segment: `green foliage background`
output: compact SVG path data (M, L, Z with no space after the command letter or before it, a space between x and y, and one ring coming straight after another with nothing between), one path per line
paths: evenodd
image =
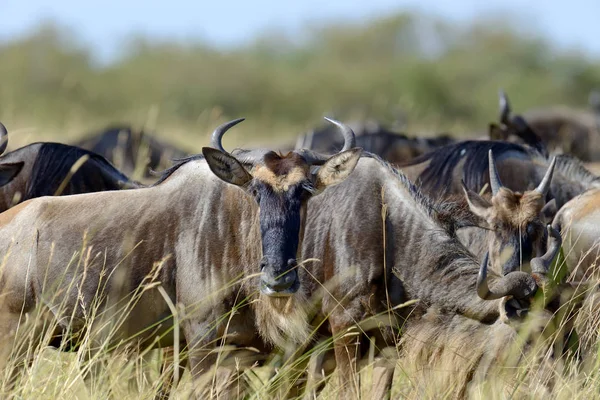
M243 116L249 120L241 131L265 138L273 136L287 137L321 124L323 115L332 115L343 120L373 118L399 126L413 134L425 134L443 131L468 136L480 133L497 114L497 90L502 87L509 93L515 109L521 112L530 107L558 104L585 107L590 90L600 86L600 61L578 53L555 49L544 38L520 28L527 23L508 16L480 19L467 26L460 26L429 16L406 13L398 13L387 17L351 24L333 22L307 27L298 38L276 31L265 33L243 45L233 48L221 48L198 42L157 41L142 37L132 38L124 44L116 59L105 65L95 61L92 49L77 41L77 33L51 23L42 24L32 35L0 44L0 120L18 127L33 126L62 131L95 129L112 122L146 123L149 117L157 130L192 131L206 128L218 120Z

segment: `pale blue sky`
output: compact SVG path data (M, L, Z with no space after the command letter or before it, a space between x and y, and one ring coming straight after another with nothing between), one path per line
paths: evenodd
M443 16L455 21L467 21L482 14L511 12L525 23L524 29L536 29L558 46L586 51L600 58L600 0L362 0L306 0L302 1L280 0L195 1L191 0L102 0L0 0L0 40L28 33L40 20L49 19L56 20L75 30L81 40L93 44L100 57L104 58L114 53L129 33L134 32L161 37L198 38L219 44L235 44L251 38L257 33L272 27L283 28L293 33L309 22L345 19L359 21L365 18L404 9L415 9Z

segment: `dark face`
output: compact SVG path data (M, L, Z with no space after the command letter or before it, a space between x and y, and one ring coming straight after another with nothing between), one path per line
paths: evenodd
M261 276L261 291L270 296L285 296L293 294L298 290L300 285L298 277L296 257L299 247L301 223L301 214L303 206L314 191L308 171L308 166L299 158L281 158L273 153L269 153L265 158L265 165L256 167L253 172L254 178L248 188L258 203L263 257L260 264Z
M543 253L539 247L543 243L544 229L543 225L537 221L532 221L523 228L519 229L511 226L495 226L490 245L490 251L494 264L494 270L502 271L503 276L511 272L520 270L525 266L529 264L532 258Z
M267 296L290 296L298 291L301 285L298 277L296 257L300 244L300 236L304 206L309 198L321 192L327 187L333 186L345 180L355 168L361 155L361 148L355 148L338 153L322 162L318 171L314 175L310 171L310 165L302 155L292 152L284 156L269 151L265 153L261 160L249 162L253 169L249 171L234 157L219 150L203 147L203 153L212 172L224 181L243 188L255 198L258 204L262 252L263 256L260 263L261 277L260 291Z
M260 263L261 277L261 291L265 294L272 296L285 296L295 293L299 288L300 284L298 278L296 256L299 246L302 208L311 193L311 186L309 181L305 181L294 184L284 191L278 191L268 184L255 179L249 187L259 206L259 216L263 258Z

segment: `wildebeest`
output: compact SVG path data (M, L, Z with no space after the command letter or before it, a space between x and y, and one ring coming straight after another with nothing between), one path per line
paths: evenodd
M36 197L58 195L65 195L140 187L138 183L131 180L112 165L103 157L90 151L73 146L56 143L32 143L31 144L5 154L0 157L0 212L4 211L16 204ZM0 155L5 151L8 140L8 134L4 125L0 124Z
M579 161L568 155L558 155L550 162L536 150L514 143L494 141L467 141L444 147L417 159L410 165L400 168L428 195L442 200L466 195L471 210L480 217L482 223L460 229L458 234L462 242L481 259L487 251L492 251L491 259L494 270L499 273L504 273L518 267L526 267L531 257L541 253L544 240L544 225L552 220L558 209L571 199L591 188L600 187L600 179L587 171ZM492 189L497 188L499 182L504 182L502 190L493 190L492 198L488 200L476 194L487 184L491 184ZM544 187L540 197L539 187ZM494 155L495 163L490 154Z
M481 259L485 254L489 254L492 269L499 273L504 274L517 270L523 270L534 257L542 255L546 251L545 246L546 242L545 225L551 222L556 211L553 209L554 200L546 204L546 196L551 184L556 158L552 161L539 185L533 190L522 193L513 191L503 186L495 166L493 155L490 149L489 156L489 171L491 187L491 198L487 199L463 185L463 189L469 208L480 220L484 227L476 226L466 227L457 231L462 243Z
M499 92L499 124L493 123L489 125L489 135L488 139L506 141L523 144L529 146L541 155L545 157L549 156L548 148L544 141L532 128L525 120L522 116L518 115L513 116L509 100L505 92L501 90Z
M573 318L580 318L583 296L563 285L563 289L557 292L566 298L561 302L556 301L544 310L530 310L525 320L500 318L492 323L484 323L459 314L443 313L432 306L421 318L415 318L405 324L399 346L400 359L398 363L403 374L410 377L410 383L399 389L398 398L412 398L409 393L418 393L418 398L479 398L483 395L510 393L512 397L518 398L544 394L557 385L563 385L569 373L578 369L572 368L568 372L556 366L567 360L574 360L573 355L583 350L581 343L569 348L569 339L586 330L585 324L573 324ZM594 353L590 359L595 360ZM561 312L555 313L559 307Z
M283 340L302 341L307 339L307 321L302 302L305 289L296 261L299 245L305 232L306 200L349 177L362 153L354 144L353 131L336 122L347 140L342 152L329 157L307 150L281 155L265 150L238 152L235 158L221 147L221 136L242 119L223 124L213 132L212 148L203 148L203 155L187 158L169 170L156 185L147 188L28 200L0 215L0 234L4 266L1 281L0 324L3 340L1 364L5 366L10 352L20 361L27 356L11 345L28 316L37 309L57 322L55 336L98 330L102 341L111 328L110 343L117 344L130 338L140 347L173 345L171 310L156 288L142 291L123 320L113 314L123 311L114 306L130 301L143 282L159 282L173 303L182 304L185 318L180 321L192 374L197 377L215 367L214 339L223 338L224 342L261 347L257 342L281 344ZM248 310L225 321L221 317L247 298L253 299ZM28 335L38 340L50 324L26 328ZM87 320L95 304L105 304L95 322ZM313 174L310 166L320 166Z
M541 156L537 150L514 143L498 141L465 141L442 147L398 167L428 195L434 198L443 198L453 195L463 195L462 181L473 191L478 192L490 183L488 153L493 152L499 177L506 188L523 193L528 190L532 190L541 183L551 162L548 158ZM571 156L562 154L556 156L556 164L546 201L555 200L557 209L563 206L567 201L591 188L600 187L600 179L588 171L580 161Z
M519 271L511 272L502 277L492 272L487 276L488 256L480 263L456 238L457 221L453 220L451 204L433 204L403 175L374 156L361 158L354 172L343 182L309 201L302 250L302 256L318 258L319 263L306 263L309 280L301 280L305 291L315 293L323 283L328 288L319 312L328 317L331 332L335 338L335 352L338 374L345 390L353 390L349 380L356 368L355 363L365 349L355 337L347 332L359 321L383 315L387 321L390 309L406 301L418 299L421 307L437 306L445 313L464 315L481 322L489 323L499 319L500 303L493 301L509 294L520 300L530 299L537 286L532 275ZM532 260L532 272L542 275L558 250L560 238L552 235L553 244L543 256ZM391 327L379 329L378 337L389 344L394 331L393 320ZM392 318L411 318L410 310L400 310ZM341 275L339 285L330 288L327 283ZM512 315L518 311L512 309L508 312ZM377 343L376 348L384 347L381 343Z
M126 125L114 125L98 133L92 134L76 143L80 147L92 151L105 157L127 175L132 176L138 167L142 166L143 177L148 178L153 177L149 171L163 169L171 166L171 160L186 157L188 153L162 141L145 132Z
M365 123L356 123L349 125L356 134L356 145L364 150L377 155L393 164L403 163L439 147L455 142L454 138L446 134L442 134L435 137L409 137L405 134L394 132L374 121L369 121ZM329 125L299 136L296 143L296 149L308 148L323 153L331 153L342 147L343 144Z
M600 188L594 188L576 197L563 206L554 219L553 226L560 231L564 239L563 250L566 266L572 274L572 278L576 280L586 279L598 274L598 264L600 256Z
M504 130L504 140L510 139L512 134L520 137L519 142L530 143L538 138L550 152L566 153L574 156L583 161L600 161L600 108L595 100L596 96L594 93L590 94L590 107L592 112L576 110L564 107L555 107L547 109L531 110L520 115L512 117L508 98L504 92L500 92L500 102L501 124ZM496 134L503 129L496 130ZM526 131L525 125L530 131Z

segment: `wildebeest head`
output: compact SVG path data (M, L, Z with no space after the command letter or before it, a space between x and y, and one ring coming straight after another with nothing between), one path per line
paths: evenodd
M489 262L489 252L486 253L481 263L477 281L477 294L481 299L488 300L503 299L505 310L509 314L523 308L519 306L513 307L509 304L504 303L512 300L525 302L531 301L536 292L539 284L546 284L550 268L552 262L560 250L562 243L562 239L559 232L550 225L546 225L547 248L546 252L531 260L531 276L529 272L517 271L512 271L504 276L497 284L495 288L489 289L487 281L487 270ZM511 315L506 315L506 317L511 317Z
M512 141L525 144L537 150L541 154L546 157L548 156L548 150L542 139L538 134L527 122L521 115L512 115L512 111L508 97L504 91L500 89L499 94L499 124L493 123L489 124L489 137L491 140Z
M502 186L491 149L489 155L489 170L492 193L491 202L467 188L463 181L463 189L471 211L484 221L490 231L489 238L489 251L492 261L493 269L504 274L517 270L531 262L532 257L538 256L544 253L544 240L546 236L544 231L545 215L553 205L553 201L546 203L546 196L549 190L556 160L553 159L538 187L533 190L522 193L513 191L506 187Z
M355 147L355 139L353 131L342 123L327 119L340 129L345 139L344 148L338 153L329 157L304 149L293 151L285 155L266 150L237 151L235 156L226 152L221 145L221 138L225 131L243 120L239 119L225 124L215 130L212 139L212 148L206 146L202 150L208 164L214 174L226 182L241 187L255 199L259 208L260 229L262 245L262 259L260 263L261 277L261 293L271 296L289 296L299 289L300 283L298 278L296 256L299 246L303 210L307 200L329 186L335 185L345 180L354 169L363 150ZM315 173L311 172L311 166L321 166Z

